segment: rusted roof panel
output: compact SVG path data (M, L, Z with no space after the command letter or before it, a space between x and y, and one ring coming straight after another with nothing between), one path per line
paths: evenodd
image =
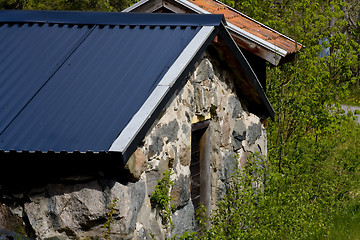
M291 39L269 28L264 25L257 22L243 14L231 8L226 5L214 0L187 0L208 12L215 14L224 14L225 18L227 22L232 24L239 28L244 30L284 50L289 54L291 54L300 50L302 46Z
M248 51L276 66L292 60L294 56L294 54L302 48L301 44L276 31L224 4L217 0L143 0L122 11L127 12L164 12L187 13L210 14L223 14L228 24L227 28L230 32L233 38L239 47Z

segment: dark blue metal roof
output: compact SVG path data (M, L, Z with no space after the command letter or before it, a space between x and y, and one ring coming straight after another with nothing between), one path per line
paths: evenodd
M42 12L0 12L0 150L5 151L39 151L96 152L107 151L113 142L132 117L136 113L183 50L199 31L202 25L220 25L223 18L216 15L172 15L136 14L147 21L142 21L129 14Z

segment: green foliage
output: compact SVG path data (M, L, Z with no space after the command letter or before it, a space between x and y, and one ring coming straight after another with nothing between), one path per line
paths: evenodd
M105 231L103 235L103 238L107 240L108 240L112 239L110 237L112 229L111 224L112 226L113 220L113 215L117 214L116 213L116 208L115 208L119 199L118 198L114 198L108 208L108 211L106 219L107 220L105 224L104 225Z
M359 81L359 31L345 32L344 28L349 26L349 19L345 17L359 11L359 6L351 13L346 13L344 9L350 1L277 1L247 0L243 1L224 1L232 6L256 19L285 34L291 36L302 44L303 48L297 55L293 62L274 68L269 66L267 70L267 93L276 113L275 121L269 122L268 133L268 163L262 169L258 158L253 158L243 170L236 173L230 184L229 193L212 218L213 225L204 238L209 239L349 239L360 236L354 229L360 224L359 213L359 198L355 197L359 193L360 171L360 127L355 124L351 115L344 114L340 107L339 101L347 98L350 90L356 88ZM318 42L326 37L329 41L324 44L331 48L330 55L320 58L319 54L323 47ZM349 219L348 224L344 224L344 219Z
M347 105L356 106L360 106L360 87L356 87L356 86L350 89L350 95L345 98L341 100L341 103ZM360 113L356 113L354 114L358 114Z
M335 134L330 137L318 138L317 143L311 139L301 142L293 156L289 156L287 160L294 159L283 166L281 173L277 164L263 165L264 161L260 157L251 158L247 163L245 168L234 173L230 182L227 195L224 200L219 203L217 210L212 218L212 227L202 239L333 239L351 239L347 236L358 236L359 232L356 228L360 222L358 215L360 208L359 188L360 178L358 174L360 170L359 153L360 142L357 136L360 136L360 129L353 131L355 124L349 121L345 126L336 127ZM350 138L357 141L353 142L346 141Z
M203 238L208 239L260 239L261 234L264 234L260 230L260 226L265 222L263 209L264 199L265 201L263 188L268 175L268 170L262 158L258 156L253 156L247 163L243 169L239 169L233 173L233 174L227 188L228 189L227 194L224 200L219 202L217 210L211 219L212 223L212 228L209 230L203 230L204 234Z
M22 1L16 0L0 0L0 9L22 9Z
M137 1L135 0L0 0L0 9L15 9L38 10L60 10L83 11L120 11L131 5Z
M160 213L162 217L163 221L163 224L169 225L171 229L172 227L171 214L171 208L170 203L171 199L170 192L172 186L173 186L174 182L171 178L172 172L170 169L169 171L165 171L162 178L158 180L158 183L155 188L154 192L150 199L150 201L152 205L152 207L160 209Z

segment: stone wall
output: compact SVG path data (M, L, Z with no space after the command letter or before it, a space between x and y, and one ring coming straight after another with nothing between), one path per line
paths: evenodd
M194 209L190 195L191 129L192 123L210 118L210 144L211 208L216 210L216 202L226 195L226 184L234 168L243 166L250 152L259 152L266 155L266 132L258 117L248 112L237 96L231 74L209 55L205 53L183 87L169 104L166 109L154 124L142 143L129 160L126 167L127 171L131 173L131 182L120 182L103 178L85 180L68 184L49 184L20 195L1 196L0 213L0 234L10 234L7 230L12 230L36 239L101 239L106 230L103 226L109 218L106 214L112 201L118 199L115 209L111 226L111 239L153 239L164 239L171 234L169 228L164 225L159 210L151 206L150 198L158 181L164 172L171 169L173 173L171 177L174 182L170 192L174 227L172 233L180 235L186 231L191 231L195 228ZM236 153L239 157L238 163L233 157Z

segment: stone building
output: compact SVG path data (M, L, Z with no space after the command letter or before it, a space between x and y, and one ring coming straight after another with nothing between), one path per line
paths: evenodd
M257 76L227 30L223 15L101 13L32 11L10 12L0 13L0 73L0 108L0 159L4 167L0 179L0 239L14 238L45 239L101 239L109 229L112 239L160 239L196 229L194 210L201 203L207 207L209 215L226 193L226 183L234 169L242 166L251 152L266 155L266 132L263 122L275 115ZM159 208L154 206L150 200L158 181L166 171L171 171L174 184L169 190L172 206L171 217L175 227L171 234ZM113 213L111 229L106 227L109 211ZM239 161L233 159L236 153Z

